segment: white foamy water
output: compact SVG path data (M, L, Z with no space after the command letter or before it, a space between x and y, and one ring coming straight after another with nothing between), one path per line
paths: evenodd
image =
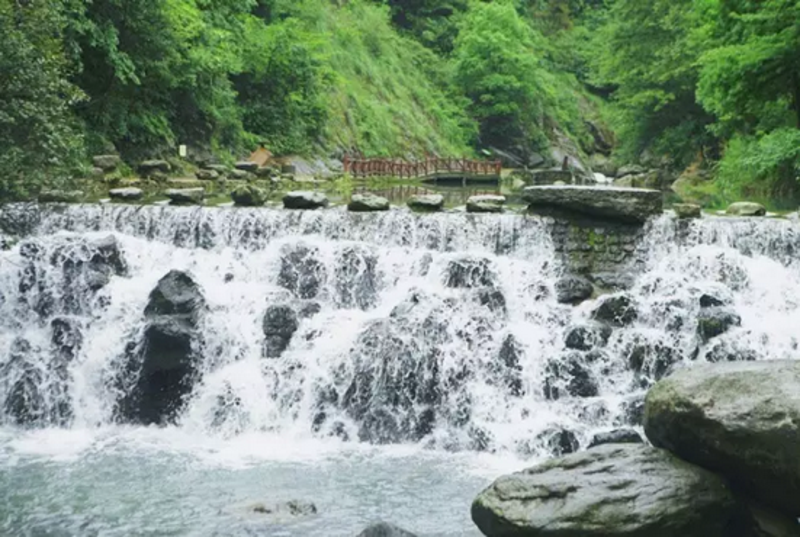
M556 303L554 286L565 270L557 260L546 220L516 215L414 215L401 211L360 216L336 210L319 212L112 206L72 206L29 214L19 207L6 210L27 214L29 237L0 255L0 414L0 477L6 507L0 508L0 530L10 534L86 535L354 535L369 523L383 518L424 535L477 535L469 520L470 499L495 476L570 447L585 448L595 432L636 424L636 409L647 386L674 367L690 366L694 360L794 358L797 344L792 328L799 319L798 223L780 220L703 219L682 228L666 216L648 225L645 270L629 292L638 315L631 325L611 331L607 344L581 351L566 349L565 337L571 326L586 325L602 298L574 307ZM121 423L116 405L135 382L136 371L127 369L126 348L141 340L146 324L143 313L150 292L170 269L190 272L208 304L195 343L199 374L174 425L164 428ZM279 304L298 309L314 302L320 312L302 319L280 358L264 358L262 320L268 306ZM740 316L742 325L704 344L696 333L701 295L713 295ZM296 499L316 502L320 514L306 519L275 521L249 513L247 505ZM108 235L114 237L127 269L98 283L85 270ZM299 248L313 264L293 269L313 275L313 289L298 299L280 278ZM71 357L52 340L61 321L78 328L80 341ZM21 421L19 400L36 410ZM574 380L586 380L576 396Z

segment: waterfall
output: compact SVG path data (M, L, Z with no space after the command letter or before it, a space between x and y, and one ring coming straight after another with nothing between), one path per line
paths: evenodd
M345 211L291 212L285 210L78 205L62 207L8 206L0 219L7 233L0 259L0 417L7 426L81 428L103 427L119 421L119 403L133 388L137 373L126 359L142 340L148 322L144 314L150 292L171 269L188 272L202 291L205 308L192 349L198 358L197 374L174 421L178 428L197 434L227 438L256 431L276 432L288 438L339 438L342 442L417 443L435 450L503 452L524 458L548 456L586 446L597 431L640 424L643 393L657 379L696 360L768 359L794 357L800 297L796 252L800 244L797 224L786 220L706 218L687 223L665 216L648 223L643 242L644 260L630 290L593 298L576 307L556 302L556 282L569 271L554 253L550 219L519 215L415 214L398 210L377 214L350 214ZM276 352L265 351L265 312L278 307L297 316L296 326ZM726 316L724 333L710 335L697 328L711 309ZM614 299L627 313L610 323L601 324L597 308L609 308Z

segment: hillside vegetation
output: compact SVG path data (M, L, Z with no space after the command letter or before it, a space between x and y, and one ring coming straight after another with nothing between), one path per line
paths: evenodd
M340 156L349 150L377 156L470 155L495 147L523 158L561 146L579 158L612 150L617 163L642 162L678 173L688 168L712 178L711 188L725 197L797 195L800 165L800 1L789 0L335 0L0 0L0 198L26 197L44 186L85 174L89 155L116 151L128 161L175 154L178 144L187 144L194 155L233 159L263 143L277 155Z

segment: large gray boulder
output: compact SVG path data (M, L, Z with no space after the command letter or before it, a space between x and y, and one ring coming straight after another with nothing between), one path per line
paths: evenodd
M366 193L368 194L354 194L348 206L348 210L352 212L368 212L385 211L389 210L390 206L389 202L386 198L372 194Z
M532 210L541 209L560 209L593 216L623 221L640 223L655 215L660 214L663 209L663 194L657 190L611 187L599 187L564 185L562 186L533 186L524 188L522 196Z
M653 387L646 397L644 424L645 434L655 446L667 449L686 460L722 474L735 486L764 503L795 517L800 516L800 398L800 361L761 361L705 364L679 370Z
M321 192L303 191L293 191L288 193L284 196L283 201L284 207L288 209L315 209L327 207L329 202L327 196Z
M476 498L472 506L472 520L487 537L590 537L594 536L657 537L720 537L730 535L727 531L737 512L737 503L723 479L705 470L685 462L665 451L642 445L615 445L611 444L552 460L514 474L502 476Z

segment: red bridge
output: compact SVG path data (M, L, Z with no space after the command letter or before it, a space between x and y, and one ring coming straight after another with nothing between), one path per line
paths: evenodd
M488 181L500 179L502 166L500 161L483 161L460 158L429 158L411 162L398 159L385 158L357 159L345 156L343 163L344 172L358 178L367 177L391 177L396 178L419 179L426 181L434 181L438 179L455 179Z

